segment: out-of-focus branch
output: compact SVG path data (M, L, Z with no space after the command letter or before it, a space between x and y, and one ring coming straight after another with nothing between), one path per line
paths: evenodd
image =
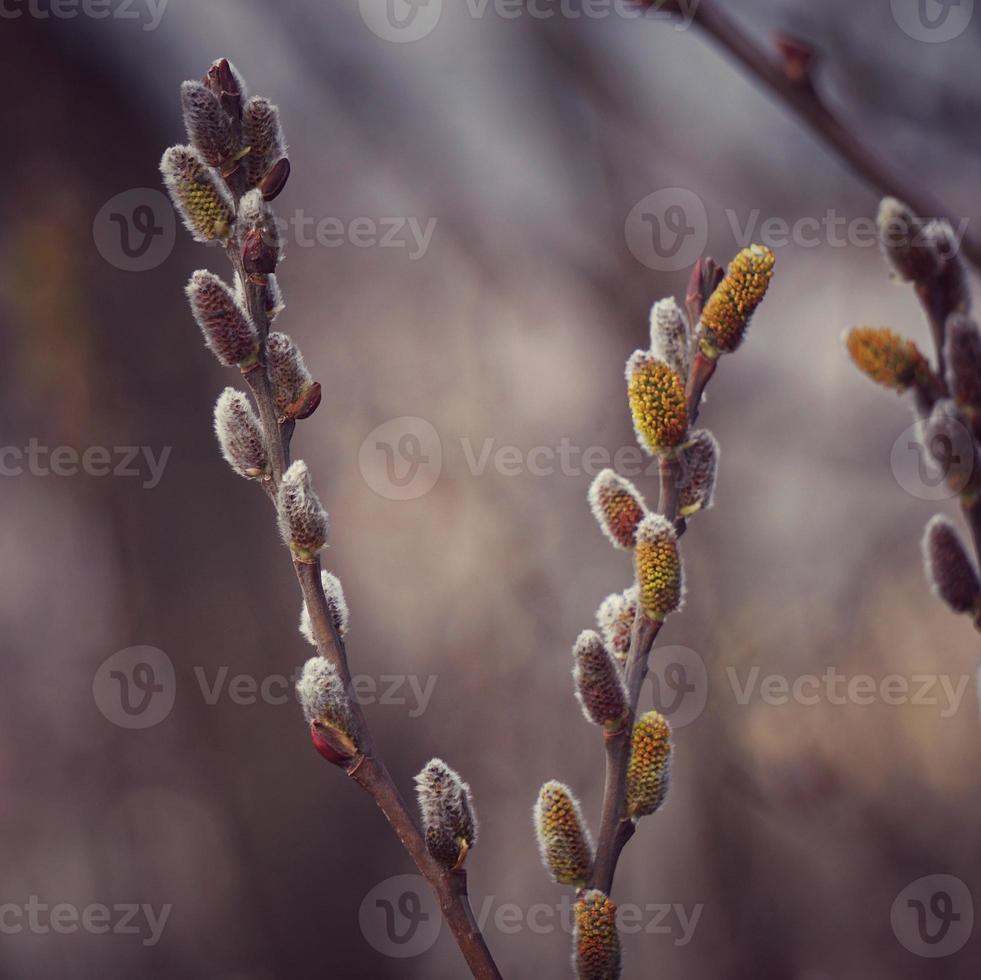
M776 55L749 36L727 12L721 0L700 0L689 14L698 25L748 72L773 93L819 136L865 180L885 196L895 197L907 203L916 213L947 219L956 227L957 222L946 208L912 178L898 172L888 165L832 112L815 85L814 68L817 59L813 48L805 42L782 36L777 38ZM960 246L962 254L976 268L981 269L981 242L976 236L966 231ZM678 4L662 0L635 0L644 8L681 11Z

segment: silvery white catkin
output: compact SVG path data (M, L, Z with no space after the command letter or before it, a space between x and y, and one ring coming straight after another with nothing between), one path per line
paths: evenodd
M266 358L267 370L277 410L281 415L292 405L297 402L313 383L313 379L306 366L301 352L293 340L286 333L274 332L269 334L266 347Z
M286 145L281 126L278 107L265 98L256 96L250 99L246 104L243 111L243 137L250 151L243 159L248 184L253 187L259 183L273 165L286 154Z
M418 802L428 849L432 855L444 868L457 868L477 840L478 830L472 796L469 787L453 769L440 759L434 757L415 778Z
M650 318L651 354L664 361L677 372L683 380L688 378L690 359L690 335L686 316L672 296L656 302L652 308Z
M231 120L212 91L199 81L185 81L181 87L181 99L185 124L189 141L211 167L219 168L238 153L238 141L233 130Z
M260 423L246 394L227 386L216 403L214 418L214 428L224 458L236 473L246 478L257 478L268 472L268 456Z
M631 634L637 611L638 601L638 591L635 585L622 592L609 595L601 604L597 611L596 618L607 648L621 664L625 661L629 649Z
M719 452L719 445L712 433L703 429L692 433L689 442L683 449L680 462L681 474L681 486L679 496L679 511L682 516L687 516L712 507L717 475Z
M327 604L329 613L335 629L341 638L346 636L349 626L349 611L340 579L324 569L321 573L321 581ZM316 646L317 642L313 630L311 618L304 602L301 606L300 632L309 643Z
M278 511L280 531L285 542L298 557L306 559L312 558L325 545L328 532L328 516L314 490L307 465L301 460L296 460L283 475L278 494Z
M228 285L216 275L206 270L198 270L192 276L186 289L194 317L204 337L206 345L224 366L233 366L251 361L257 354L259 342L256 328Z

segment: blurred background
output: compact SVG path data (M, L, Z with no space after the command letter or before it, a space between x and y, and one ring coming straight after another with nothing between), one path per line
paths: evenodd
M634 912L624 943L624 977L832 980L979 976L981 945L970 896L981 896L981 759L976 634L928 593L920 558L920 532L933 512L958 510L916 467L909 406L861 378L841 351L844 327L884 323L929 344L912 290L892 285L867 227L879 197L698 30L657 16L627 17L623 5L455 3L385 9L383 2L7 1L0 30L5 153L0 193L0 408L3 430L0 738L0 977L250 980L466 977L464 964L407 859L370 800L311 751L291 680L312 651L297 631L298 590L265 497L221 461L210 426L216 394L237 380L204 351L182 290L196 267L228 274L222 254L192 243L158 193L160 152L184 139L177 88L223 55L282 110L294 176L274 207L290 222L279 328L296 337L325 393L322 407L293 440L333 518L327 566L342 578L351 610L350 656L377 740L404 793L429 757L441 755L472 784L483 834L468 863L475 908L505 977L567 977L569 894L541 869L529 815L540 783L555 777L572 785L596 829L603 785L603 745L572 698L570 645L605 596L630 584L630 559L606 544L585 504L591 477L614 456L654 502L657 480L637 470L621 372L630 352L648 344L647 312L657 298L683 295L690 265L703 249L724 263L752 239L777 252L776 279L741 352L723 361L700 419L722 442L716 508L694 519L684 541L688 605L666 625L644 701L675 711L675 776L666 809L643 823L621 862L614 898ZM930 17L915 22L916 4L741 0L738 19L758 39L789 30L819 47L821 91L863 139L970 222L978 216L981 15L926 0ZM653 231L676 228L679 203L686 234L678 249L657 249Z

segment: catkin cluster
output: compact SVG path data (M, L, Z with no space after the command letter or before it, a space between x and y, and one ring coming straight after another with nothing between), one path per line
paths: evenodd
M963 510L974 539L973 558L953 522L938 514L927 524L922 543L925 571L932 591L955 613L970 615L981 630L981 589L976 564L981 543L981 414L981 332L970 314L971 304L965 268L956 246L956 237L947 221L923 219L897 199L885 198L879 209L879 235L882 251L894 279L913 284L932 328L936 359L933 364L912 341L885 327L855 327L844 335L845 347L856 367L871 380L900 393L909 392L923 449L934 461Z
M637 485L608 468L597 474L588 491L588 502L599 527L614 548L632 553L634 584L605 598L595 615L599 632L583 630L573 647L575 693L586 719L602 728L606 740L629 739L623 799L618 802L620 827L662 808L670 784L671 728L663 716L651 711L635 721L636 695L628 687L628 679L639 677L650 644L632 655L635 636L655 634L661 623L683 605L685 586L678 537L686 519L713 506L719 455L719 444L708 429L691 430L703 391L720 355L737 350L772 278L774 256L767 248L755 246L737 254L725 275L710 259L699 263L693 275L689 309L699 316L694 331L680 305L671 297L657 302L650 313L650 347L633 352L626 365L627 400L638 443L657 459L666 499L673 502L671 515L652 512ZM543 785L534 809L534 823L543 862L554 881L579 889L573 959L578 980L616 980L621 971L615 907L604 892L589 887L600 866L579 803L567 785L551 780Z

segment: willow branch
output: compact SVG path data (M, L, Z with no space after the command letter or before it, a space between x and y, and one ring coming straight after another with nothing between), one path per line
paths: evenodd
M430 856L423 834L384 763L373 749L369 727L357 699L352 697L350 701L359 746L364 751L345 772L370 795L391 826L420 873L434 890L444 917L454 936L475 980L502 980L499 971L476 923L469 901L465 869L446 870ZM232 239L226 248L233 267L243 283L247 307L260 338L259 364L243 374L253 394L271 463L271 479L264 483L274 501L283 474L289 464L293 421L280 423L265 365L265 346L269 331L269 320L266 308L266 283L262 277L246 276L240 248ZM351 676L344 644L335 627L321 582L320 557L307 561L294 557L294 568L310 620L318 652L336 668L347 690L351 690ZM231 181L228 186L239 200Z
M920 215L944 218L957 225L950 211L908 177L893 170L842 121L833 113L814 84L813 73L813 51L806 45L796 44L797 58L791 57L785 47L777 58L769 49L753 40L727 12L720 0L699 0L691 15L697 24L750 74L774 94L834 150L858 175L884 195L895 197L907 203ZM981 242L976 235L966 232L961 245L962 253L972 265L981 270ZM677 10L677 5L657 0L636 0L644 7ZM800 57L809 51L812 57Z
M623 726L616 732L604 734L606 754L606 769L601 823L590 886L610 895L620 854L635 832L635 823L626 812L626 775L630 757L632 733L642 689L649 670L650 655L663 623L650 619L639 609L633 625L625 670L628 710ZM686 523L678 514L680 479L680 470L677 457L672 454L661 458L659 463L660 491L659 511L674 524L679 537L686 531ZM704 260L695 267L686 299L693 330L705 300L718 283L718 275L712 260ZM687 391L688 416L692 424L697 417L705 389L715 372L718 360L698 352L692 364Z

